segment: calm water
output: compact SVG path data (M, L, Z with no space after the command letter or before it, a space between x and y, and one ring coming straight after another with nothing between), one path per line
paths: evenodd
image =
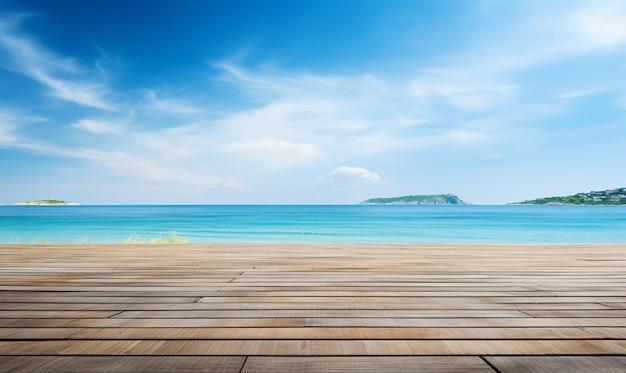
M438 206L288 205L272 206L264 205L242 206L203 205L195 206L68 206L56 207L34 206L0 206L0 243L63 242L118 243L134 235L144 242L175 231L190 242L275 242L330 243L626 243L626 206Z

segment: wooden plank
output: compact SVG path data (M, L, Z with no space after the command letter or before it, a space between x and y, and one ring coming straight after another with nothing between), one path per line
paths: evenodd
M622 356L554 356L544 356L522 357L509 356L507 357L486 357L486 359L502 373L546 373L561 372L584 373L622 373L626 371L626 357Z
M610 299L609 299L601 303L607 306L612 308L626 310L626 302L617 302Z
M405 328L483 328L487 327L518 328L551 328L574 327L626 327L626 319L612 318L558 318L554 319L546 318L499 318L495 319L485 318L395 318L391 319L383 318L266 318L259 319L251 318L242 319L238 318L206 319L172 319L0 319L0 327L9 328L189 328L252 327L290 328L297 327L339 327L362 328L382 327Z
M481 359L477 357L424 357L405 356L401 357L251 357L247 359L241 371L243 373L251 373L300 372L304 373L323 372L336 373L351 372L371 373L378 372L395 372L399 373L408 372L435 373L441 372L456 373L474 372L479 373L493 373L490 367Z
M24 311L14 310L12 311L0 311L0 319L7 318L15 319L14 318L28 319L33 318L56 319L95 318L107 318L115 315L119 312L101 311Z
M312 300L308 302L303 298L298 298L298 302L287 299L281 302L254 302L250 303L245 301L221 303L215 302L193 303L143 303L139 302L125 303L6 303L0 303L0 310L7 311L154 311L186 311L219 310L398 310L435 310L478 311L515 310L519 311L532 310L610 310L614 308L598 303L549 303L527 304L491 304L477 301L471 302L460 302L448 299L441 301L425 302L418 298L413 298L405 300L394 300L386 301L382 300L367 302L357 298L352 303L347 297L340 301L331 302L326 300L319 302Z
M526 313L534 317L542 318L545 317L555 318L564 317L570 318L573 317L581 317L585 318L589 317L610 318L626 318L626 310L612 309L606 310L553 310L549 311L533 310L526 311Z
M410 288L399 291L394 291L386 289L372 288L363 284L360 288L351 290L334 289L330 288L317 290L312 288L288 289L283 290L279 289L256 290L254 289L224 289L214 293L213 296L258 296L260 295L274 297L300 297L327 296L358 297L362 296L371 297L411 297L422 296L441 297L442 295L454 297L470 297L475 295L486 296L506 296L512 292L527 293L534 294L538 289L529 289L521 287L491 287L487 285L482 286L459 288L438 287L434 286L424 287L420 287L414 286Z
M393 339L414 340L422 340L435 339L439 340L474 339L594 339L593 335L578 328L486 328L337 328L267 328L256 327L252 328L104 328L68 329L74 331L70 337L65 337L61 333L56 339L112 339L116 340L129 339L141 340L154 339L162 340L181 339L187 340L196 339L233 339L237 340L252 339L268 340L272 339L287 340L321 339L326 340L389 340ZM44 328L30 329L32 338L37 338L39 331L50 340L53 334ZM8 332L2 332L7 329L0 329L0 337L4 334L11 336L11 331L23 329L8 329ZM597 339L605 338L604 335L597 335Z
M287 302L359 302L363 303L376 302L398 303L410 301L428 303L455 303L461 306L466 303L475 304L502 305L529 304L603 304L612 308L621 308L622 303L614 300L623 298L617 297L551 297L545 296L523 297L506 296L504 297L488 297L484 296L476 297L397 297L390 296L382 297L372 297L365 293L358 296L317 296L295 297L285 297L265 296L261 293L250 296L224 296L221 294L214 296L204 296L197 299L197 303L239 303L243 302L252 303L261 303L270 302L274 303ZM86 301L82 303L102 303L98 301L90 302ZM127 302L119 302L111 301L111 303L129 303ZM85 297L85 299L93 298L98 299L97 297ZM30 298L34 301L38 298ZM140 297L129 297L135 299Z
M0 328L0 340L18 339L16 340L25 339L65 339L83 329L81 328Z
M618 326L614 327L585 327L580 329L596 337L602 338L613 339L626 339L626 327L621 327Z
M43 328L47 327L58 328L109 328L113 327L128 328L139 328L143 327L154 328L191 328L216 327L304 327L306 320L303 318L265 318L261 319L253 318L247 318L197 319L119 319L108 318L104 319L0 319L0 326L12 328Z
M113 318L228 318L301 318L305 317L328 318L411 318L426 318L430 317L439 318L443 317L458 318L530 318L527 314L514 310L220 310L216 311L210 310L197 311L192 309L185 311L125 311L113 316Z
M200 299L196 297L159 297L139 296L135 297L131 296L120 296L116 297L104 296L50 296L48 292L43 292L44 295L34 293L30 293L23 295L6 295L0 294L0 304L23 303L31 304L36 303L42 303L87 304L133 304L137 303L142 304L146 303L149 304L155 303L162 304L177 304L194 303Z
M463 318L355 318L307 318L305 324L308 327L514 327L518 328L527 327L566 327L603 326L611 327L615 326L626 327L626 319L622 318L475 318L471 319Z
M489 355L626 355L626 341L622 340L71 340L69 341L20 341L0 342L0 355L166 355L171 356L194 355L249 356L356 356L379 355L398 356L402 355L429 356L462 355L466 356Z
M219 287L212 291L207 292L197 291L186 291L182 289L171 288L167 291L159 291L152 289L147 293L143 291L125 291L121 288L116 291L78 291L74 289L65 289L54 291L45 291L40 287L33 287L37 290L20 290L2 291L8 298L15 297L19 299L25 297L40 297L71 296L91 298L103 298L107 297L132 298L139 302L144 298L148 299L161 297L170 298L188 298L206 297L205 301L219 297L226 299L238 297L243 294L238 293L233 297L226 297L223 291L231 289L220 283ZM559 302L609 302L626 303L626 296L601 296L597 295L575 296L564 295L559 296L544 292L540 292L536 295L512 295L505 291L503 294L496 297L492 297L481 294L482 299L504 303L508 302L517 303L526 303L531 300L545 301L554 303ZM385 287L376 282L364 282L357 286L350 286L350 291L364 291L358 296L372 296L367 293L368 289L386 293ZM300 286L285 286L285 283L278 283L270 290L282 290L305 291L308 287ZM333 286L333 282L323 286L312 286L309 290L323 291L323 289L341 291L341 287ZM240 290L254 293L253 297L266 297L264 289L259 291L240 289ZM463 299L474 298L474 296L463 295L454 298ZM438 297L423 297L427 299L442 299ZM407 285L407 290L411 292L411 287ZM328 295L317 296L323 298ZM507 290L503 286L502 290ZM383 298L388 296L384 294ZM399 292L401 290L393 290Z
M245 292L219 291L219 289L211 289L199 287L193 290L188 287L179 289L164 286L158 287L125 287L123 283L116 286L73 287L63 286L48 287L48 290L56 292L76 292L76 295L87 293L100 296L147 296L145 295L170 297L177 296L193 298L202 297L253 297L265 296L274 297L306 297L319 296L358 297L362 296L369 297L396 297L455 298L477 297L488 298L513 298L528 297L532 298L565 297L576 297L599 298L603 301L611 302L611 298L622 299L626 295L626 291L579 291L561 292L537 290L518 291L501 289L497 291L440 291L435 288L430 288L426 291L406 291L402 292L366 291L367 284L363 284L361 291L354 291L350 292L329 290L325 291L271 291L258 293L253 291ZM28 291L42 289L38 284L31 286L22 286L16 287L0 286L0 292Z
M199 373L212 372L239 373L244 363L245 357L205 356L70 356L16 356L14 357L0 357L0 367L4 372L23 373L57 372L70 373L125 373L129 372L146 373L157 373L176 372Z

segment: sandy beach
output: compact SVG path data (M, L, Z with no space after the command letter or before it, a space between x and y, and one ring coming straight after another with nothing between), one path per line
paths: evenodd
M298 244L48 245L0 245L0 372L218 372L332 371L393 372L621 372L626 370L626 245L312 245Z

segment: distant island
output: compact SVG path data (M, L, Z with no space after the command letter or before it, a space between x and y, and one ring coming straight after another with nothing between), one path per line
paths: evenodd
M512 203L510 204L521 205L626 205L626 188L618 188L602 191L594 191L567 196L542 198Z
M71 202L55 199L48 199L44 200L32 200L20 202L15 204L17 206L75 206L79 204L72 202Z
M456 196L451 194L436 194L432 195L412 195L399 197L383 198L373 198L360 202L360 204L369 205L469 205L467 203Z

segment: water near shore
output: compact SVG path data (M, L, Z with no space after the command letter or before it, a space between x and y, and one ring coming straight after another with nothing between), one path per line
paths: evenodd
M195 205L169 206L0 206L0 243L76 242L103 243L120 243L132 236L141 241L162 237L174 231L190 242L288 242L311 243L626 243L626 207L614 206L373 206L351 205L251 205Z

